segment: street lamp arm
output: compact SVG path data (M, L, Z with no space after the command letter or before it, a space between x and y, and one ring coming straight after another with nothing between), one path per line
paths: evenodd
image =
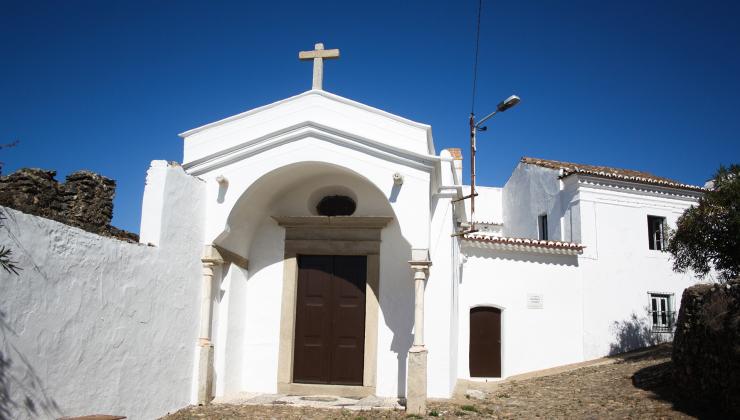
M480 128L481 125L486 121L492 117L500 111L496 110L484 117L475 124L475 128Z

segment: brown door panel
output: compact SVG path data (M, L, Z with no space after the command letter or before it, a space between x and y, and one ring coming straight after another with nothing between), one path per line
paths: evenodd
M493 307L477 307L470 310L470 322L469 367L471 377L501 377L501 310Z
M357 385L362 385L364 358L365 290L366 280L366 256L298 256L299 269L297 293L294 363L294 382Z

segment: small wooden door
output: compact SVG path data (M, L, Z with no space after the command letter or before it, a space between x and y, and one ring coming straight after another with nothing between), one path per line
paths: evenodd
M366 261L366 256L298 256L298 277L296 313L293 381L300 383L362 385L364 365Z
M469 361L470 377L501 377L501 310L493 307L478 307L470 309L470 330Z

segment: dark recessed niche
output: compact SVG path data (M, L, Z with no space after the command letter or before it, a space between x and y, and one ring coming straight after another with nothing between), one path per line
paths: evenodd
M356 204L354 200L347 196L337 195L323 197L316 206L317 214L324 216L348 216L353 214L356 209Z

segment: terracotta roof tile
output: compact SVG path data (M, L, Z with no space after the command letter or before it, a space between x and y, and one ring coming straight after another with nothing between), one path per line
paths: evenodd
M706 189L701 187L682 183L671 179L654 175L647 172L603 166L581 164L551 160L528 157L522 157L521 162L547 168L561 171L560 178L564 178L570 175L579 174L616 179L632 182L659 185L675 188L697 191L706 191Z
M584 245L576 243L560 241L531 239L527 238L501 237L482 235L473 235L464 237L463 240L493 244L510 245L514 246L527 247L544 248L562 250L582 251L585 247Z

